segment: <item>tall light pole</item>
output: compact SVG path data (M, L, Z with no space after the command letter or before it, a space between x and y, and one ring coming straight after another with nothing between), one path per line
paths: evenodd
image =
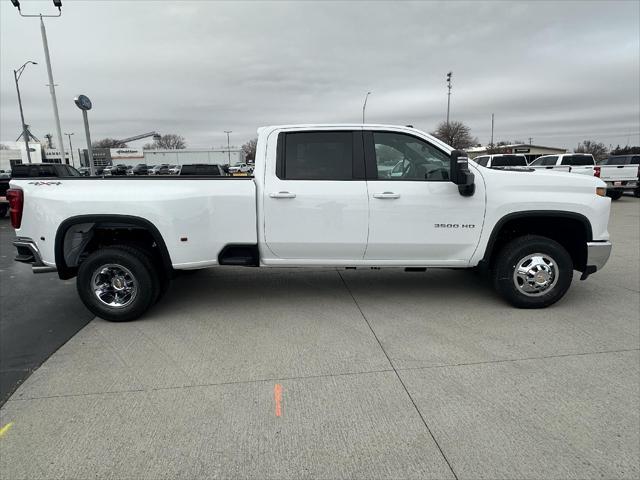
M22 125L23 135L23 139L25 143L26 151L27 156L29 165L31 163L31 159L29 143L29 137L30 135L26 124L25 123L20 91L18 82L27 65L30 64L37 65L37 63L32 61L27 61L18 69L13 71L16 86Z
M71 140L71 136L75 134L73 132L71 133L64 133L64 135L68 136L70 149L70 153L72 164L72 166L76 167L75 166L73 154L72 144Z
M19 0L11 0L12 4L17 8L22 17L39 17L41 25L41 33L45 57L47 69L49 84L48 84L52 101L53 110L57 136L58 144L61 154L61 158L65 160L65 154L61 127L59 117L55 88L52 71L48 46L48 43L45 26L43 20L44 17L61 17L62 0L52 0L54 5L60 12L56 15L45 15L41 14L35 15L32 14L26 15L22 13Z
M451 92L452 84L451 86L452 71L451 71L447 73L447 85L448 91L447 110L447 114L446 121L447 125L449 125L450 113L450 100Z
M366 94L363 105L362 112L362 122L364 125L365 121L365 113L367 102L369 95L373 92L369 91Z
M227 136L228 150L228 164L230 167L230 138L229 136L232 131L224 131L224 134L225 132Z

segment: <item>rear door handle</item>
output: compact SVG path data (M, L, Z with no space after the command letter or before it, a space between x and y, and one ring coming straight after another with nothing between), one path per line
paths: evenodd
M296 198L296 194L284 191L280 191L282 192L272 193L269 194L270 198L283 199L287 199Z
M396 199L400 198L400 194L399 194L392 192L384 192L382 193L375 193L374 192L373 197L379 199Z

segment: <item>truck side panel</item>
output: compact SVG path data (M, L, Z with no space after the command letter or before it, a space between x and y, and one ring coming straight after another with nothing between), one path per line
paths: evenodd
M23 188L24 194L24 210L21 228L15 231L17 236L31 238L36 242L45 264L55 266L54 244L56 232L60 224L71 217L93 215L122 215L138 217L149 221L158 229L164 240L174 268L181 269L197 268L217 264L220 251L228 244L257 244L255 183L250 180L227 180L205 179L180 180L92 179L83 178L71 179L36 180L28 179L11 181L11 186Z

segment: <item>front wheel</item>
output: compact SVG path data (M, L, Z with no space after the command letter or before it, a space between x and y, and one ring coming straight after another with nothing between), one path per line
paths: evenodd
M571 257L565 248L554 240L540 236L529 235L514 239L505 245L499 253L492 272L494 287L508 302L519 308L543 308L553 304L562 298L569 288L573 277L573 263Z
M77 280L77 289L81 299L87 308L97 316L109 321L117 322L134 320L146 312L158 297L159 289L158 272L148 256L139 254L139 250L125 246L104 248L94 252L79 266Z

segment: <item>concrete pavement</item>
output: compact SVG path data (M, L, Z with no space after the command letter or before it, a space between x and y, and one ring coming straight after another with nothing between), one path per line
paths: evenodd
M610 230L616 247L606 269L582 283L576 278L568 295L554 307L539 311L516 310L504 304L480 278L467 272L434 270L423 273L373 271L221 269L200 272L177 279L166 298L141 321L118 325L95 319L40 367L0 410L0 428L8 425L0 439L0 475L4 478L558 478L637 478L640 473L640 353L640 201L626 196L614 204Z

